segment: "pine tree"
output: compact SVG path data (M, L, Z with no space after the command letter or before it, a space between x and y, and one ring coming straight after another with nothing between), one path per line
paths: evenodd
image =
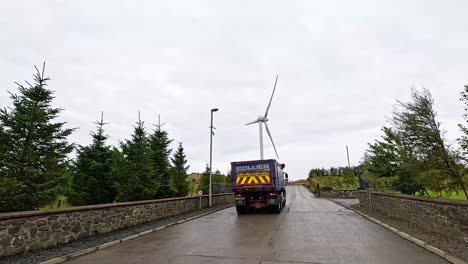
M46 88L49 78L44 77L45 63L41 72L36 68L33 85L27 83L28 87L18 84L19 95L10 93L10 97L14 105L10 108L0 109L0 212L38 209L54 201L67 180L67 156L75 147L67 142L67 137L75 130L64 128L65 122L53 122L63 109L52 107L53 96L54 92Z
M216 170L212 172L212 193L219 193L220 191L225 189L224 186L225 183L229 183L230 179L226 176L222 174L219 170ZM206 164L205 169L200 178L199 189L203 191L203 193L208 194L209 192L209 181L210 169L208 164Z
M201 175L199 185L199 190L203 191L204 194L208 194L209 190L209 182L210 168L208 164L205 165L205 170ZM212 176L212 180L213 182L213 178Z
M151 152L151 163L154 169L154 175L158 182L159 186L156 196L158 198L163 198L174 197L177 191L174 186L170 171L171 167L170 160L170 154L172 150L169 147L170 143L173 141L169 139L167 132L161 128L161 125L158 125L153 134L149 136L149 141Z
M144 125L140 118L134 128L134 133L131 140L126 140L121 146L125 161L121 166L123 165L120 170L122 174L119 178L115 185L118 191L116 199L118 201L131 201L153 199L155 198L159 185L157 179L154 178L154 169L151 163L151 151Z
M72 186L73 190L68 200L74 205L80 205L95 204L110 203L114 201L116 193L113 183L114 182L112 168L114 154L110 147L105 144L108 136L104 134L103 126L105 125L102 113L100 121L96 121L97 128L97 132L90 132L93 140L91 145L79 148L77 158L75 164L74 177Z
M2 171L3 172L7 170L7 162L6 158L8 155L8 144L9 138L4 128L3 121L2 123L0 118L0 175L2 175Z
M115 147L113 147L112 150L112 159L111 172L113 176L113 187L116 191L118 195L118 188L121 184L125 183L128 177L127 176L127 172L129 169L129 165L122 151ZM117 201L117 196L116 199Z
M189 191L189 183L187 175L187 170L191 167L187 165L186 155L185 155L183 146L181 142L179 142L179 146L171 159L172 165L171 171L172 173L172 177L175 187L177 190L176 197L182 197L187 195Z
M364 162L364 168L366 173L374 175L378 177L389 177L397 175L399 169L403 161L402 158L402 149L401 143L393 129L388 127L383 127L382 130L384 133L381 140L376 140L374 144L369 144L369 149L365 151Z

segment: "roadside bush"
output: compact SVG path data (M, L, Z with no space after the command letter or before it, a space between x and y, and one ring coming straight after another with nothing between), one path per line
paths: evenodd
M368 180L370 184L372 189L378 191L383 191L394 190L394 186L396 181L398 180L398 176L386 177L379 177L373 174L369 173L364 173L364 178Z
M311 191L312 189L315 193L316 191L316 187L317 183L318 183L323 191L325 187L329 187L333 190L347 190L345 189L352 190L357 189L359 185L357 177L353 176L322 176L320 177L309 177L308 180L311 186Z
M309 177L307 180L309 184L309 189L313 192L317 192L317 188L316 187L318 182L315 178Z

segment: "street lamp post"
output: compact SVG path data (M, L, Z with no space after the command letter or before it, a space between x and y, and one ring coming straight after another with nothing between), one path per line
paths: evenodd
M213 206L212 205L212 139L214 134L213 131L213 113L219 110L218 108L214 108L212 109L211 110L211 116L210 135L210 165L209 184L209 207Z

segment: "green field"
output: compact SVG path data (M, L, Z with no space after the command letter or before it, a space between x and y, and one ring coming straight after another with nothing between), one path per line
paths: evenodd
M316 191L316 187L317 183L319 184L321 188L328 187L333 189L334 190L356 190L359 186L358 180L357 177L352 177L330 176L320 176L322 177L318 177L308 178L308 182L310 186L310 188L314 191Z
M428 191L429 197L437 198L441 198L459 200L467 200L463 192L464 191L457 191L459 192L454 191L450 193L444 192L440 193L433 191ZM416 194L420 196L426 196L427 198L427 195L420 193Z

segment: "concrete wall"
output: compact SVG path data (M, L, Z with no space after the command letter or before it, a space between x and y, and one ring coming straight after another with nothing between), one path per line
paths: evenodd
M331 191L321 191L320 194L320 198L357 198L358 196L358 191L356 190L335 190ZM313 193L316 195L317 197L317 193Z
M73 207L58 210L42 211L30 211L0 214L0 257L7 256L47 247L53 246L59 243L65 243L80 238L108 232L114 230L181 214L199 209L199 197L186 197L154 200ZM212 204L217 205L233 203L233 194L219 194L213 196ZM208 196L202 196L202 207L208 207Z
M459 239L468 243L468 201L463 201L424 197L374 192L372 192L371 197L372 206L373 210L377 211L383 214L399 219L406 220L427 230L434 231L446 236ZM360 206L369 207L368 193L365 191L358 192Z

